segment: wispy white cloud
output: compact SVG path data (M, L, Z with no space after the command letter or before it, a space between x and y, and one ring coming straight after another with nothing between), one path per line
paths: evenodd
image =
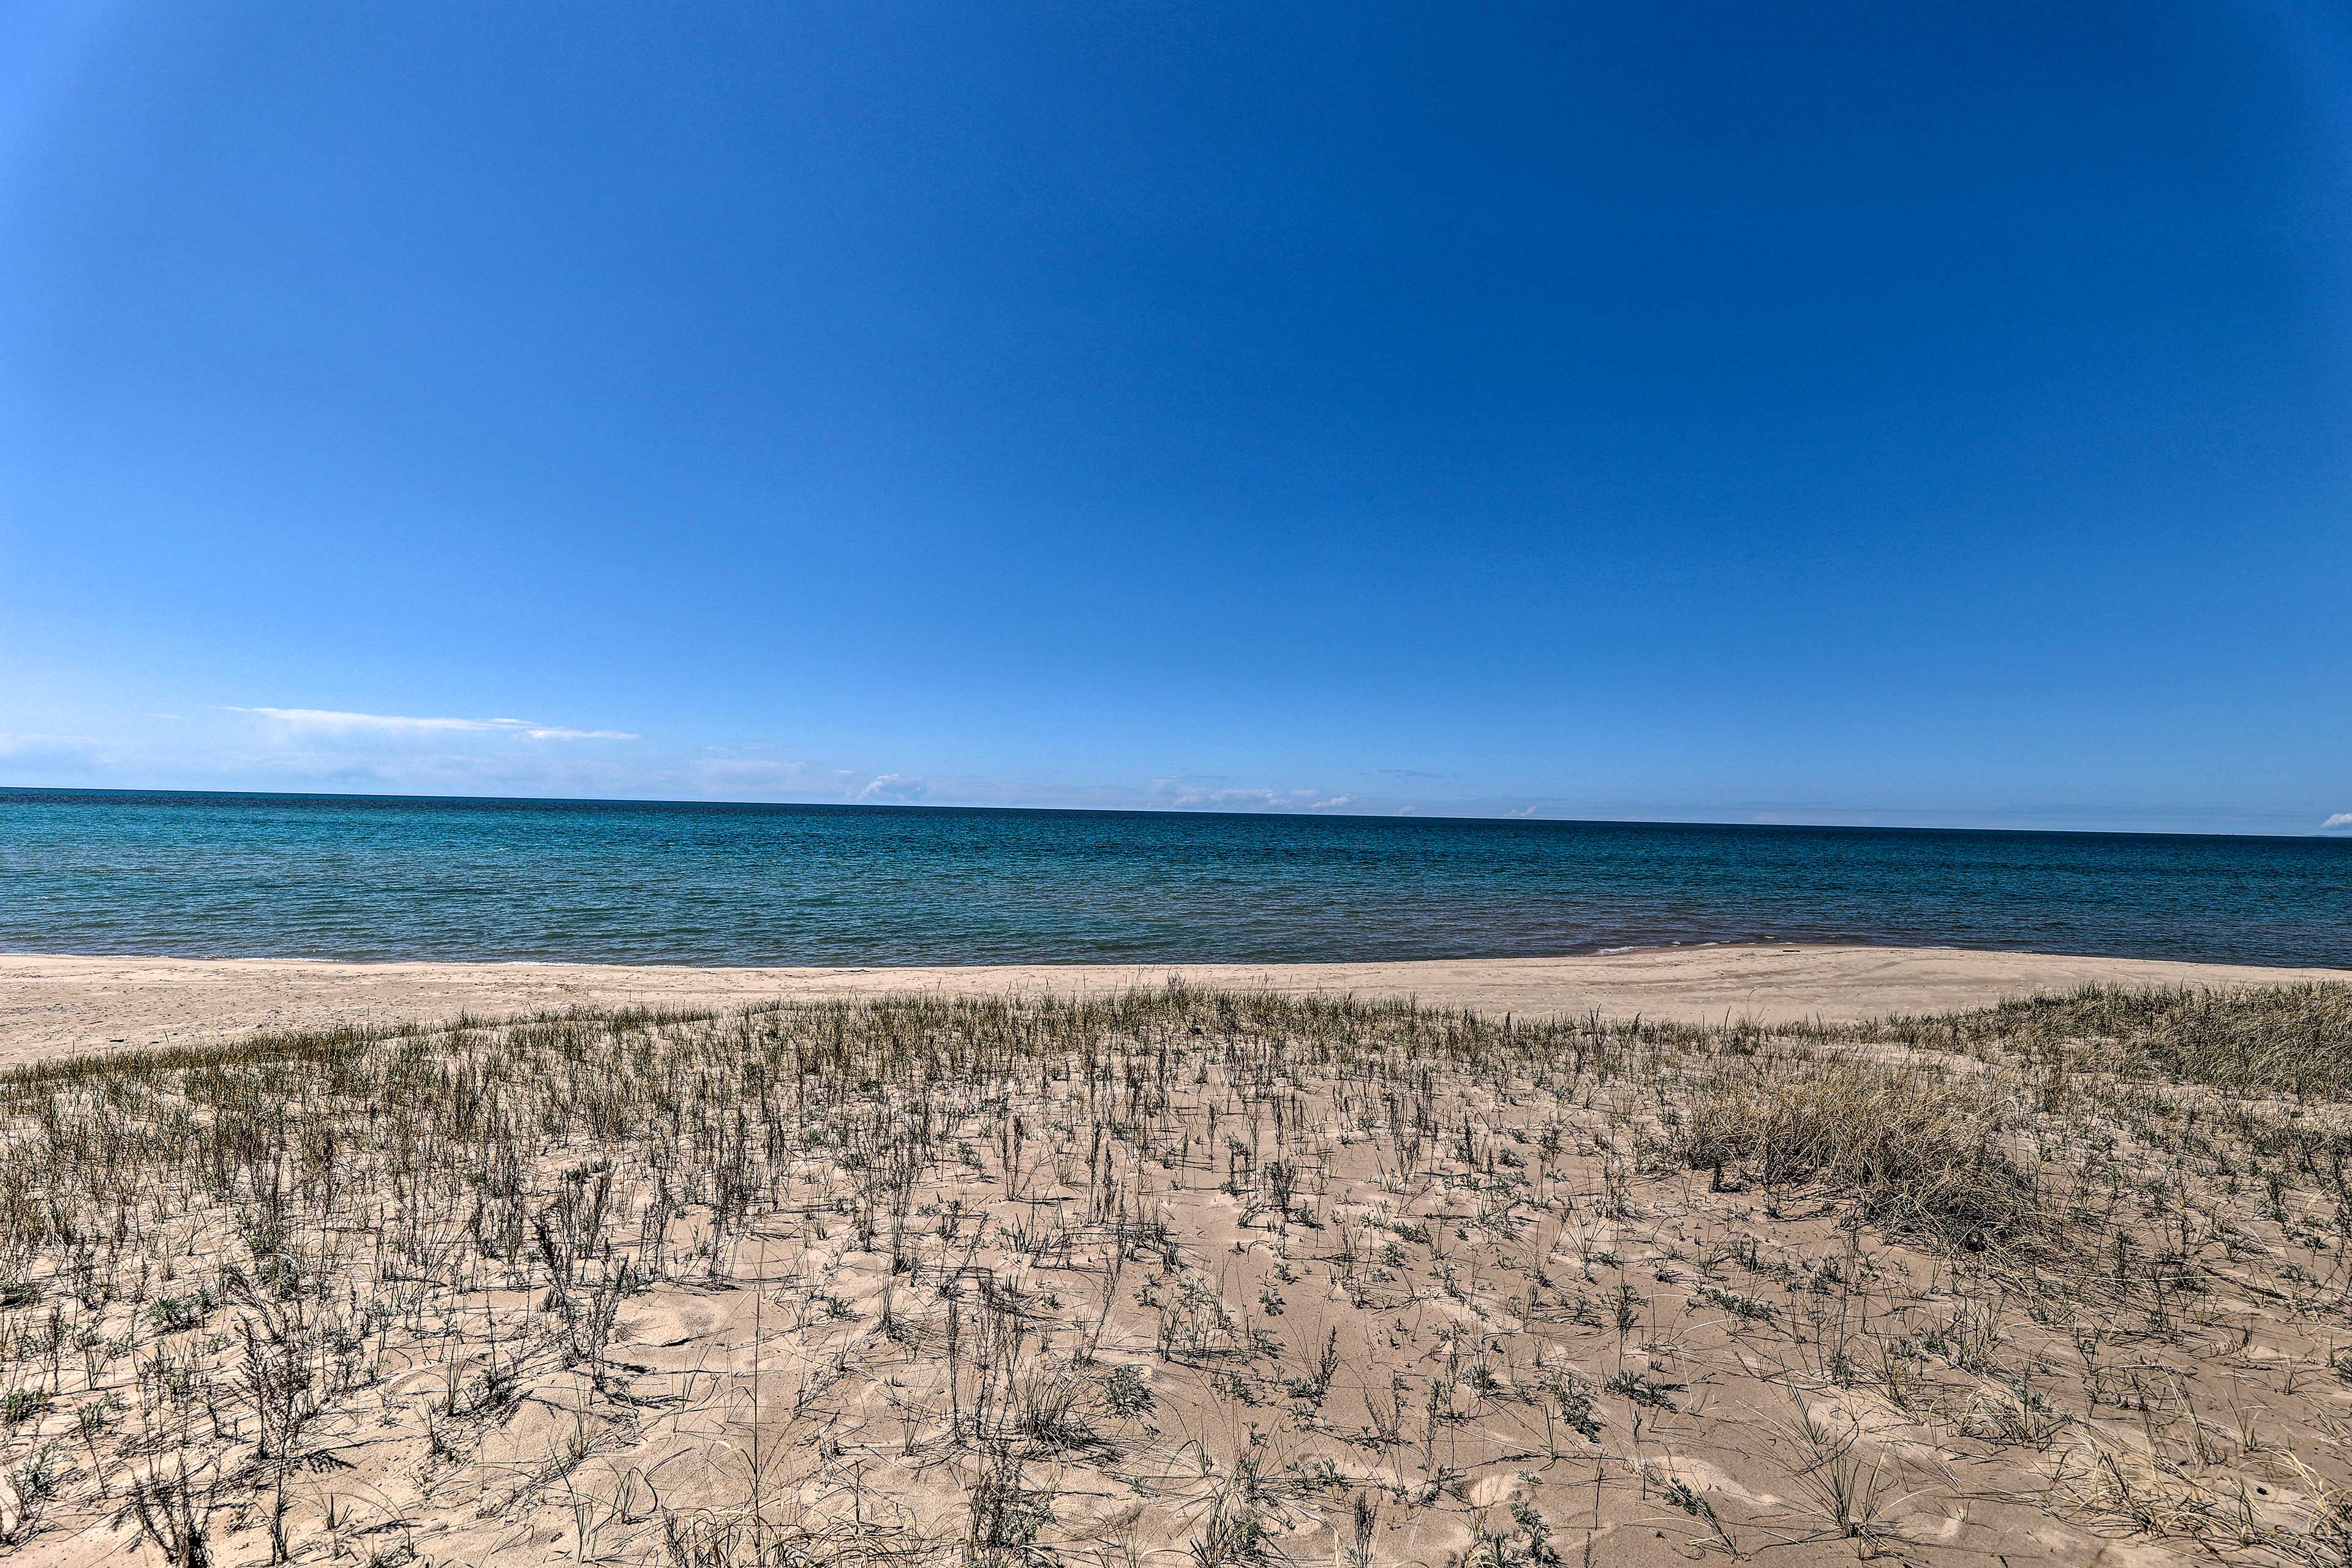
M1349 795L1332 795L1318 789L1230 788L1205 788L1182 784L1170 790L1155 804L1182 809L1241 811L1263 811L1337 810L1355 803L1355 797Z
M254 714L301 731L342 734L419 735L439 733L503 734L541 741L601 740L605 741L634 741L641 738L635 733L607 730L586 730L511 718L475 719L386 715L322 710L230 706L226 710Z
M887 773L873 778L857 792L856 798L863 802L912 802L922 798L927 795L929 786L927 780L894 773Z
M2332 814L2322 824L2322 830L2328 830L2343 827L2352 827L2352 812Z

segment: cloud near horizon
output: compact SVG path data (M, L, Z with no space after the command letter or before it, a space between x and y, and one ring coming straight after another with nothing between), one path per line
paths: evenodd
M887 773L874 777L858 791L855 798L862 802L892 803L908 803L921 799L929 793L928 780L894 773Z
M1180 787L1152 804L1171 805L1181 809L1247 810L1272 812L1336 810L1357 803L1351 795L1329 795L1316 789L1230 788L1203 789L1187 786Z
M446 733L509 734L532 740L581 740L635 741L642 738L635 733L607 730L586 730L510 718L481 720L438 717L416 717L304 709L227 706L225 710L256 715L299 729L336 733L416 734Z
M1642 800L1368 794L1270 784L1205 772L1077 783L913 770L908 759L832 759L774 752L766 741L703 747L684 755L629 734L512 719L468 719L220 705L189 711L186 723L148 718L151 728L76 732L0 729L0 788L240 791L583 799L997 806L1132 811L1212 811L1601 820L1759 820L1865 826L2346 836L2352 811L2332 814L2320 823L2288 811L2260 817L2184 811L2125 819L2080 808L2046 807L1980 814L1927 809L1867 811L1832 803L1759 803L1736 814ZM205 724L229 713L239 722Z

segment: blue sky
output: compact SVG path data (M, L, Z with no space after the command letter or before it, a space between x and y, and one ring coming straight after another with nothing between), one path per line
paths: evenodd
M1344 810L2309 832L2352 806L2352 33L2328 5L1973 6L0 5L0 784Z

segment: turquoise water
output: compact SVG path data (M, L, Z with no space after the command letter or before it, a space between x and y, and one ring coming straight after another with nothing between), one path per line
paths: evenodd
M855 807L617 804L0 790L0 951L168 955L795 964L1360 960L1557 953L1671 943L1775 939L1958 945L2284 964L2352 965L2352 840Z

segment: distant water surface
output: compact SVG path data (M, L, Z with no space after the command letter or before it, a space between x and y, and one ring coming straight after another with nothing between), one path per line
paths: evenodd
M26 952L798 965L1345 961L1545 954L1676 943L1769 940L1951 945L2290 965L2352 965L2352 840L865 807L674 805L0 790L0 950Z

